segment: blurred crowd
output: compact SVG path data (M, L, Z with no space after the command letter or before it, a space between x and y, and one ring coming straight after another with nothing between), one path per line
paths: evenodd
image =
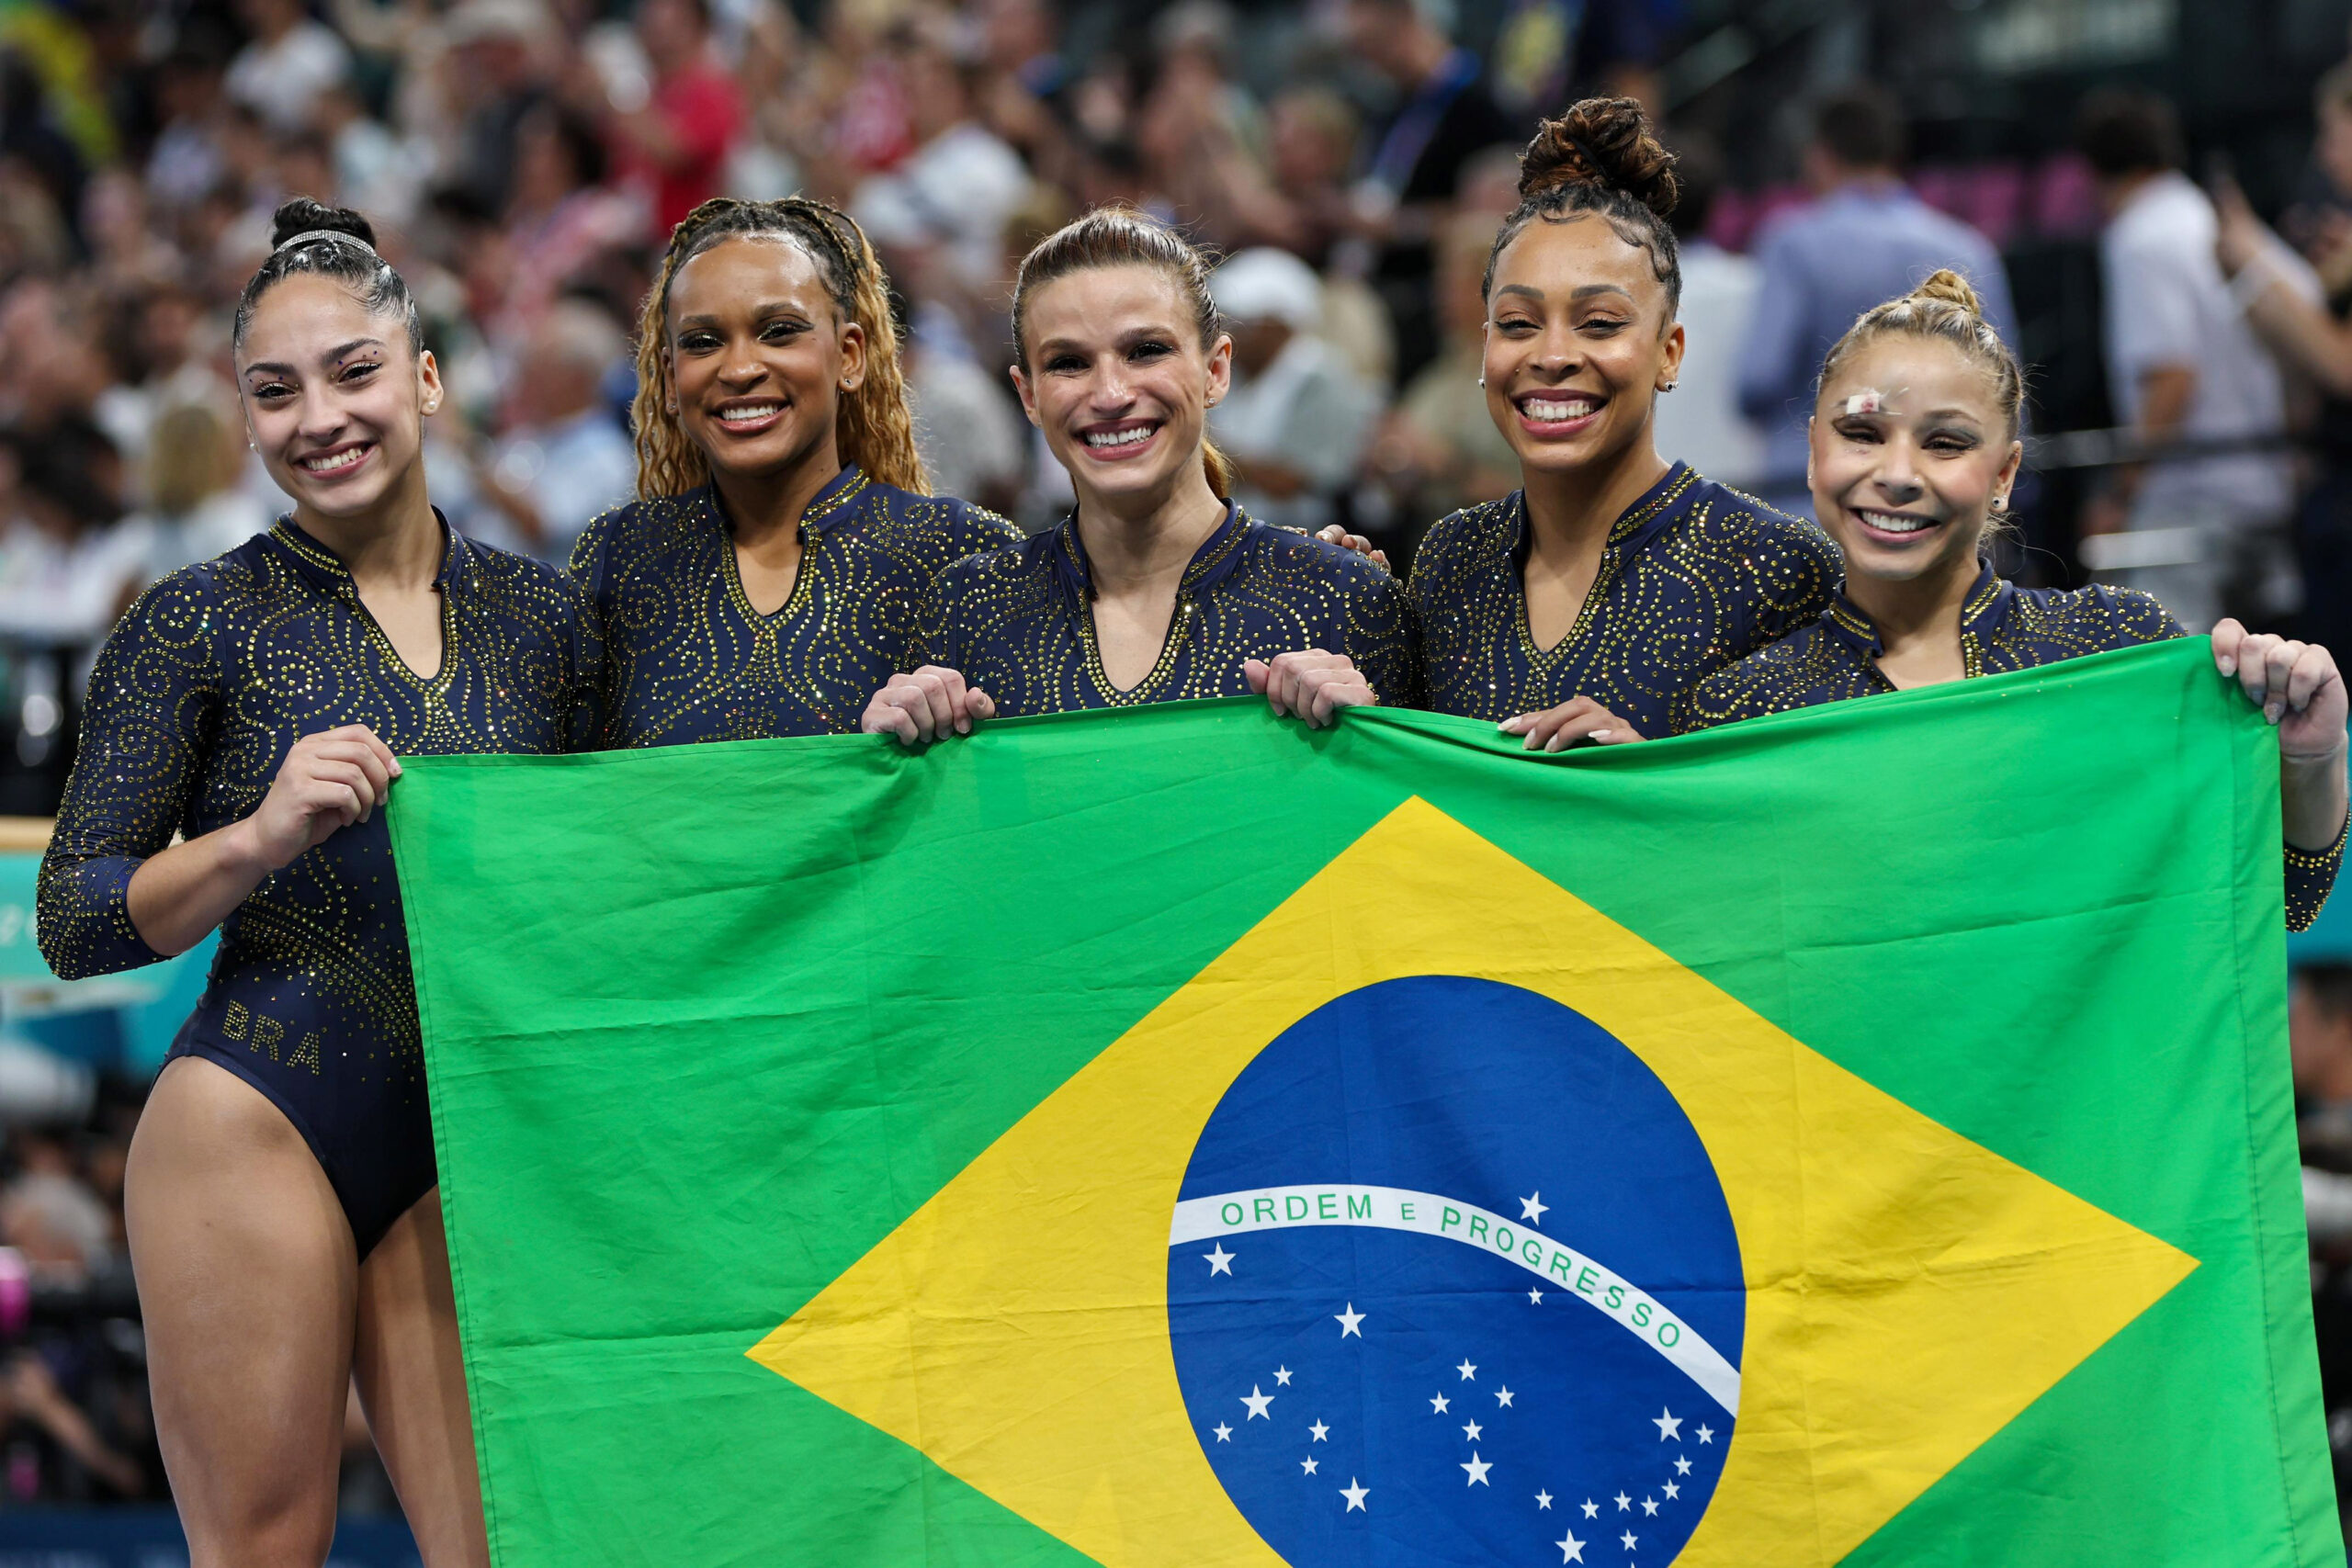
M1405 561L1428 521L1516 487L1516 466L1479 389L1483 273L1497 225L1516 201L1516 153L1544 115L1589 92L1642 97L1681 157L1686 366L1659 418L1664 454L1804 512L1803 430L1820 355L1860 310L1946 265L1967 272L2045 386L2066 381L2039 350L2018 247L2063 240L2097 257L2092 399L2035 412L2040 487L2020 491L2025 549L2009 569L2044 583L2086 570L2154 589L2192 626L2226 613L2352 644L2352 390L2263 334L2216 243L2226 222L2294 289L2340 318L2352 302L2352 75L2322 82L2310 165L2274 236L2198 171L2167 104L2150 94L2099 93L2030 161L1911 168L1903 106L1871 87L1827 83L1807 102L1801 160L1771 178L1727 181L1724 146L1671 111L1659 67L1688 39L1682 0L1502 0L1472 30L1444 0L13 0L0 4L0 815L53 809L92 650L141 587L260 530L287 505L245 443L227 357L230 306L266 251L271 209L296 193L367 211L418 299L452 401L427 427L432 496L465 534L560 560L587 521L633 490L631 333L668 227L707 196L817 195L856 215L884 254L898 292L922 450L936 486L1042 528L1070 504L1067 483L1012 400L1006 314L1013 267L1032 243L1091 205L1123 200L1170 220L1225 257L1213 286L1235 339L1236 388L1212 421L1253 512L1283 525L1347 524ZM160 1495L121 1245L120 1175L137 1095L125 1087L68 1129L11 1131L0 1168L0 1504ZM2333 979L2310 994L2352 1018Z

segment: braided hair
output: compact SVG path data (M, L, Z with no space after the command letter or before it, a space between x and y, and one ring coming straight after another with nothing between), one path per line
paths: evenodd
M1543 125L1521 155L1520 202L1494 238L1481 291L1491 296L1497 259L1532 222L1561 222L1586 212L1600 215L1627 244L1645 251L1668 298L1667 321L1672 322L1679 308L1681 283L1677 242L1668 220L1679 195L1675 156L1658 141L1640 104L1632 98L1587 98Z
M841 459L879 482L921 494L931 493L928 478L919 455L886 274L864 232L851 217L822 202L795 196L770 202L716 197L698 205L673 230L657 278L642 306L637 344L638 389L631 408L639 468L638 492L643 500L684 493L708 481L708 464L670 408L674 388L668 349L667 313L672 285L685 262L731 238L772 238L792 244L810 258L842 322L863 328L866 347L865 378L858 387L840 395L836 439Z

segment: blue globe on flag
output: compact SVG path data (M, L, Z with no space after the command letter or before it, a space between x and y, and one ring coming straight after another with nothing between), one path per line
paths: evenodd
M1168 1314L1179 1382L1195 1433L1221 1484L1254 1529L1292 1568L1549 1562L1663 1568L1686 1544L1719 1480L1737 1412L1746 1281L1721 1183L1691 1124L1657 1077L1620 1042L1576 1011L1532 992L1484 979L1424 976L1370 987L1330 1001L1283 1032L1233 1081L1206 1124L1186 1169L1170 1230Z

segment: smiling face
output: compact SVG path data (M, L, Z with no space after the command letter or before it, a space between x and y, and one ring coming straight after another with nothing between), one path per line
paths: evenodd
M1483 371L1488 412L1527 469L1557 472L1603 463L1648 440L1654 398L1678 374L1684 344L1683 328L1668 319L1667 295L1646 250L1627 243L1598 214L1582 214L1565 221L1532 220L1497 258L1487 307Z
M1822 389L1810 433L1809 479L1818 519L1842 549L1849 580L1897 582L1973 581L1981 538L1996 502L2007 502L2023 456L1989 373L1955 344L1934 338L1890 333L1864 344L1846 357Z
M345 282L313 274L292 274L257 300L240 355L239 385L247 425L274 481L311 516L340 519L367 514L401 486L421 483L422 418L438 408L443 390L432 354L411 354L404 321L371 313Z
M720 480L775 477L834 449L840 395L862 383L865 368L864 331L854 322L843 323L814 261L795 243L775 238L748 237L725 241L686 261L672 280L666 320L674 412L683 429Z
M1206 411L1223 398L1230 382L1232 343L1223 335L1204 350L1193 308L1178 280L1155 266L1134 265L1083 269L1038 287L1025 304L1023 324L1026 369L1013 372L1024 408L1070 476L1081 501L1111 505L1167 495L1189 468L1200 469Z

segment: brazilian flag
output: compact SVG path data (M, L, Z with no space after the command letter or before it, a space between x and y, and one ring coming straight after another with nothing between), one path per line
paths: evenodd
M1369 710L1317 733L1238 701L1002 723L917 754L870 738L817 738L560 759L413 759L390 818L416 962L446 1206L493 1551L503 1568L1377 1565L2341 1564L2313 1355L2287 1064L2276 744L2195 641L1830 707L1638 747L1531 757L1476 722Z

